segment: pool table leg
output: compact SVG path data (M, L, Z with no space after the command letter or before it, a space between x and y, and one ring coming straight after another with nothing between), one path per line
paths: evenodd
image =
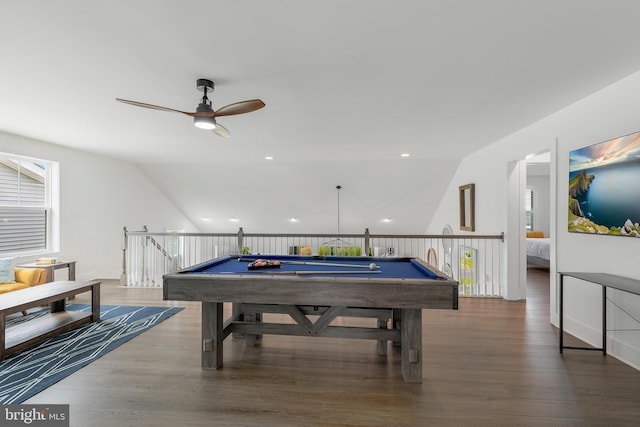
M387 350L388 344L387 340L381 340L377 341L377 354L380 355L387 355ZM388 319L378 319L378 328L381 329L387 329Z
M242 313L242 304L240 303L232 303L232 317L237 320L242 321L244 320L244 316ZM233 332L232 334L233 338L244 338L244 335L241 333Z
M223 329L224 325L223 318L223 303L208 302L202 301L202 320L201 324L202 342L202 368L209 369L219 369L223 363L223 338L224 340Z
M255 346L257 335L255 334L245 334L244 336L245 340L245 344L247 347L251 347ZM244 316L244 322L251 323L255 324L257 322L259 315L258 313L245 313Z
M421 309L402 309L400 314L401 320L400 324L401 332L401 370L404 382L413 382L418 383L422 382L422 313Z
M395 308L393 309L392 310L392 328L395 329L400 329L401 318L400 315L400 309L396 308ZM393 341L392 344L396 351L400 346L401 348L401 341Z

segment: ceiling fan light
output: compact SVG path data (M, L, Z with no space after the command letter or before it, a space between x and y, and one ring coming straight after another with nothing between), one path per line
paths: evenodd
M194 125L199 128L201 129L210 130L214 129L216 127L216 123L215 118L211 117L201 116L194 116Z

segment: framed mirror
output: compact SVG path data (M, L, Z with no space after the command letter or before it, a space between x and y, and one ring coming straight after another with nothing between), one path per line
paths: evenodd
M466 184L468 185L459 186L459 207L460 229L466 231L475 231L475 184Z

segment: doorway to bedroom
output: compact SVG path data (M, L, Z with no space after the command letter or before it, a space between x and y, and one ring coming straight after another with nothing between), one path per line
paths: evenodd
M551 160L550 151L537 154L526 157L526 181L524 199L524 213L526 225L526 262L527 296L535 298L543 292L548 299L550 284L551 237L551 221L552 217L551 210L552 191L551 182Z

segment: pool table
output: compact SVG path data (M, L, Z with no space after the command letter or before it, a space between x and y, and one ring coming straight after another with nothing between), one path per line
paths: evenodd
M422 382L422 309L458 309L458 283L418 258L341 257L337 256L254 256L248 257L226 256L170 274L163 276L163 298L167 300L202 301L202 368L219 369L223 362L223 341L230 334L244 337L249 347L265 334L370 339L378 341L378 354L386 354L387 342L391 340L401 353L401 373L405 382ZM378 319L377 327L335 326L331 324L336 317L361 317ZM280 268L249 270L249 263L257 258L280 262ZM289 315L296 323L270 323L263 320L263 313L277 313ZM225 321L223 317L223 305L226 301L233 303L232 316Z

